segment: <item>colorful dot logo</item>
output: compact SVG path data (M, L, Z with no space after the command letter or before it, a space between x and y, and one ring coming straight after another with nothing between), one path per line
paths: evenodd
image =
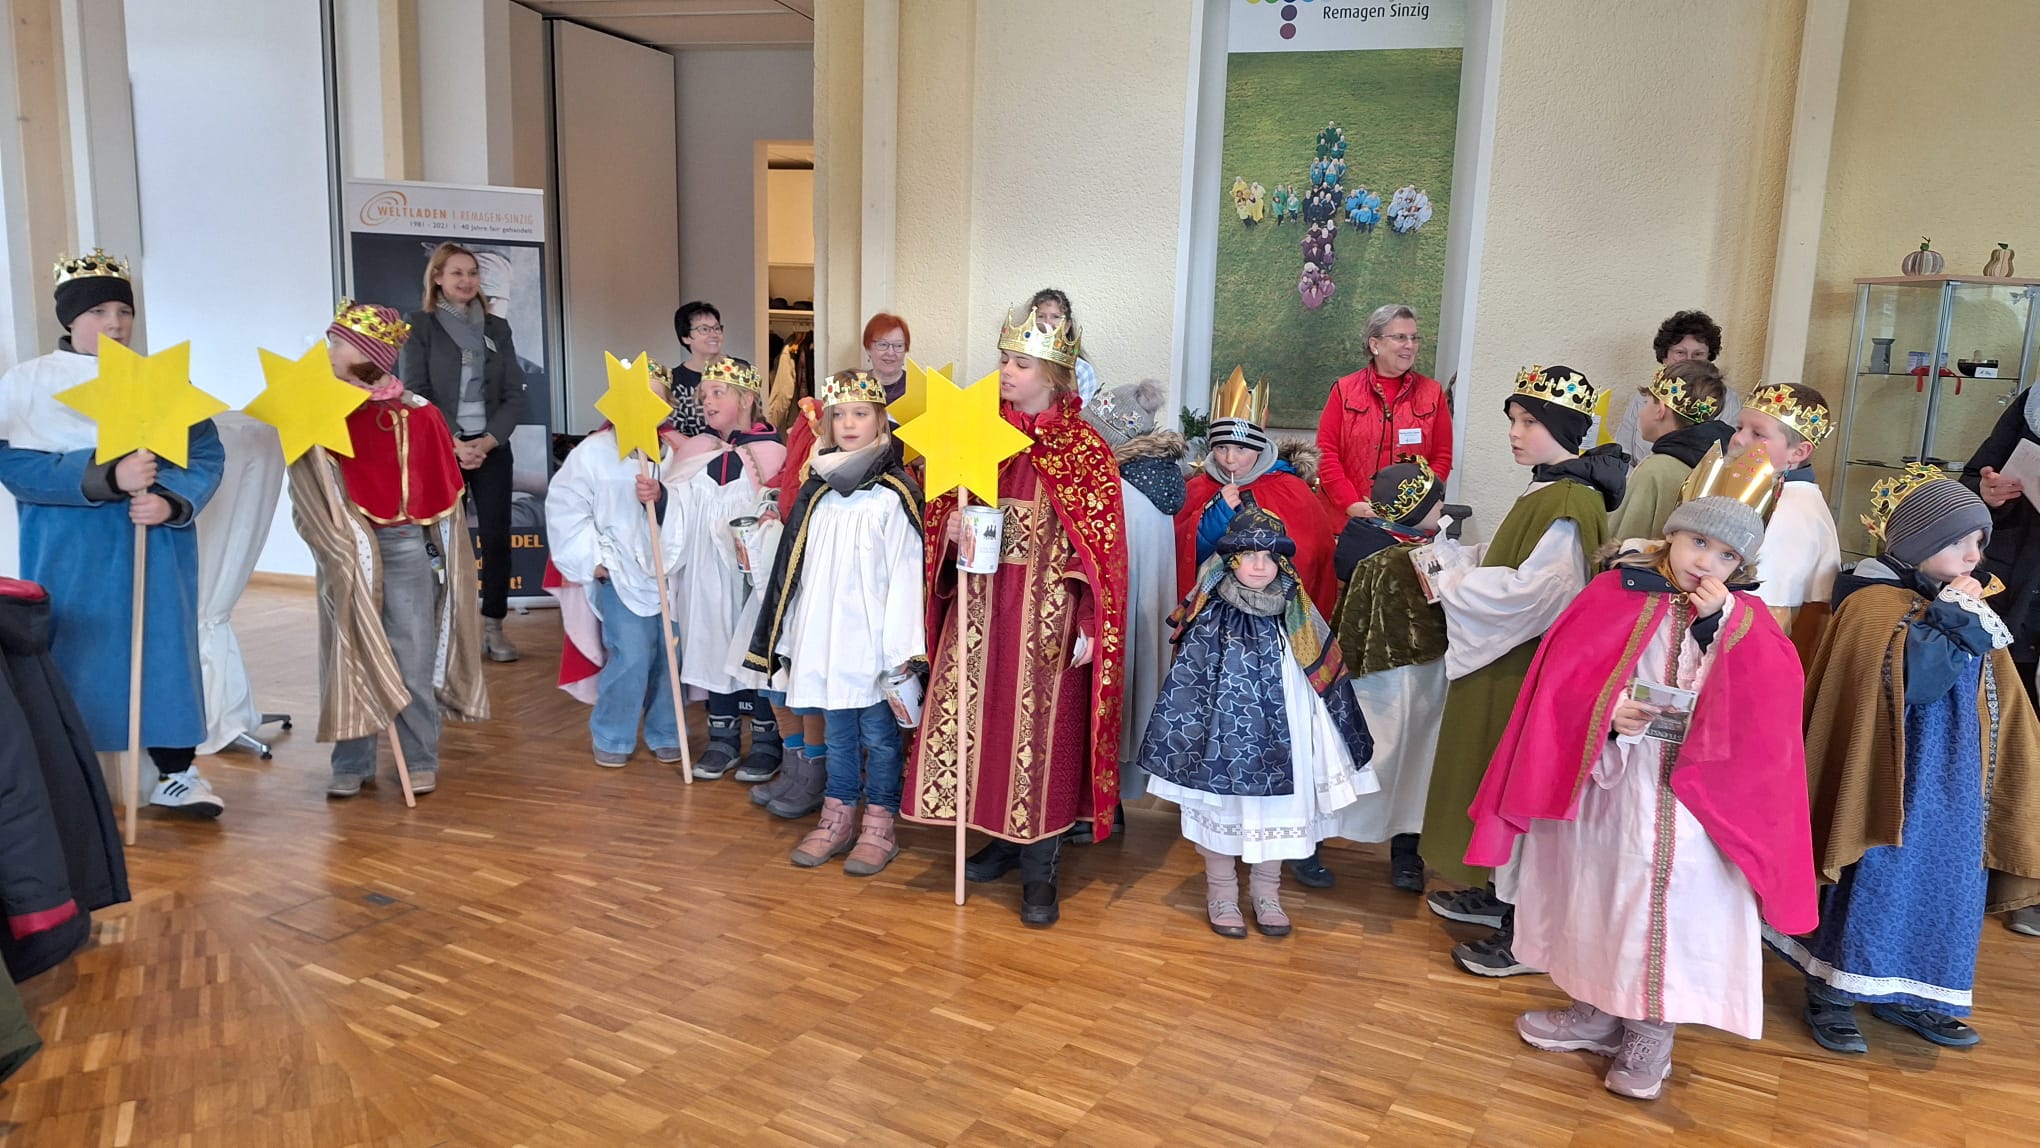
M1283 22L1279 29L1280 36L1285 40L1294 39L1298 30L1296 22L1299 12L1297 3L1281 3L1279 13ZM1272 7L1278 0L1247 0L1251 4L1269 3ZM1303 0L1307 3L1314 0Z

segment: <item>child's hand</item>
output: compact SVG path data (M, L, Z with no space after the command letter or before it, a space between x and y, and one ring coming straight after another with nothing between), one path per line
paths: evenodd
M1703 578L1695 589L1690 595L1690 599L1695 608L1696 618L1710 617L1719 613L1728 599L1730 593L1722 580L1709 576Z
M172 517L172 509L168 500L161 496L151 493L140 493L132 496L129 502L129 515L132 523L145 527L165 524Z
M1973 576L1965 575L1947 582L1947 588L1956 592L1980 601L1983 596L1983 587Z
M960 512L952 510L945 523L944 530L944 536L950 545L961 546L963 535L961 523Z
M645 504L653 504L657 502L661 489L661 483L654 479L640 474L635 480L635 491L638 501Z
M114 477L116 485L122 492L134 495L146 492L155 484L158 474L157 457L145 449L131 453L118 461L114 468Z
M777 503L767 503L760 511L759 516L761 523L768 522L778 522L782 520Z
M1221 493L1227 505L1232 508L1237 509L1241 504L1240 490L1236 483L1227 483L1221 489Z
M1638 702L1626 696L1618 701L1612 716L1612 724L1615 731L1624 736L1635 736L1643 733L1648 727L1652 719L1662 713L1661 708Z
M1349 518L1359 517L1364 518L1374 517L1371 501L1363 499L1347 506L1345 512Z

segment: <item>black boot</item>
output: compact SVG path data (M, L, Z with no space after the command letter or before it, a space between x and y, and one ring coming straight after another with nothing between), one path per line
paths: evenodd
M1415 833L1397 834L1391 840L1391 883L1395 888L1414 893L1422 893L1425 888L1426 865L1419 853L1420 835Z
M1022 880L1021 918L1024 924L1034 927L1051 927L1059 918L1057 878L1062 840L1059 836L1028 843L1020 849L1020 864Z
M995 838L967 859L965 866L965 875L969 881L982 883L996 880L1020 866L1022 848L1019 844Z
M726 775L736 763L741 752L741 733L736 716L712 716L708 718L709 730L709 744L702 756L695 761L691 772L697 780L717 780Z
M1321 889L1333 887L1335 880L1335 875L1321 863L1319 852L1314 849L1312 855L1303 859L1286 861L1286 866L1298 882L1309 888Z
M783 740L776 720L766 707L764 719L753 717L750 723L751 732L750 751L742 757L735 770L735 779L741 782L756 783L768 781L781 769L784 752Z

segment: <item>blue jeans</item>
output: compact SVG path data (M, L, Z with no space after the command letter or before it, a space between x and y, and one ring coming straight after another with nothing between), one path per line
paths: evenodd
M826 711L827 781L825 795L851 805L861 798L871 805L897 813L901 799L903 760L900 731L890 707L883 701L862 709L834 709Z
M589 588L602 621L602 638L607 657L597 679L598 693L589 721L594 749L604 752L626 754L635 751L641 717L648 749L675 749L681 744L660 637L661 619L633 614L607 582L596 582Z

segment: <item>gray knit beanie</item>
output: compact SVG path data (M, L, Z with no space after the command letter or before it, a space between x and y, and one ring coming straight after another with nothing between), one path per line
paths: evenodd
M1745 564L1754 562L1763 543L1765 526L1762 515L1731 497L1712 495L1685 502L1675 509L1665 522L1664 532L1667 537L1673 532L1682 530L1701 535L1732 548L1743 557Z
M1915 567L1945 547L1980 529L1986 546L1992 535L1992 514L1980 497L1960 482L1950 479L1938 479L1924 484L1907 493L1891 513L1884 529L1884 553L1906 566Z
M1099 392L1082 410L1081 417L1099 431L1109 446L1117 447L1135 438L1153 433L1157 428L1157 416L1165 397L1164 387L1156 380L1148 379L1136 384L1123 385Z

